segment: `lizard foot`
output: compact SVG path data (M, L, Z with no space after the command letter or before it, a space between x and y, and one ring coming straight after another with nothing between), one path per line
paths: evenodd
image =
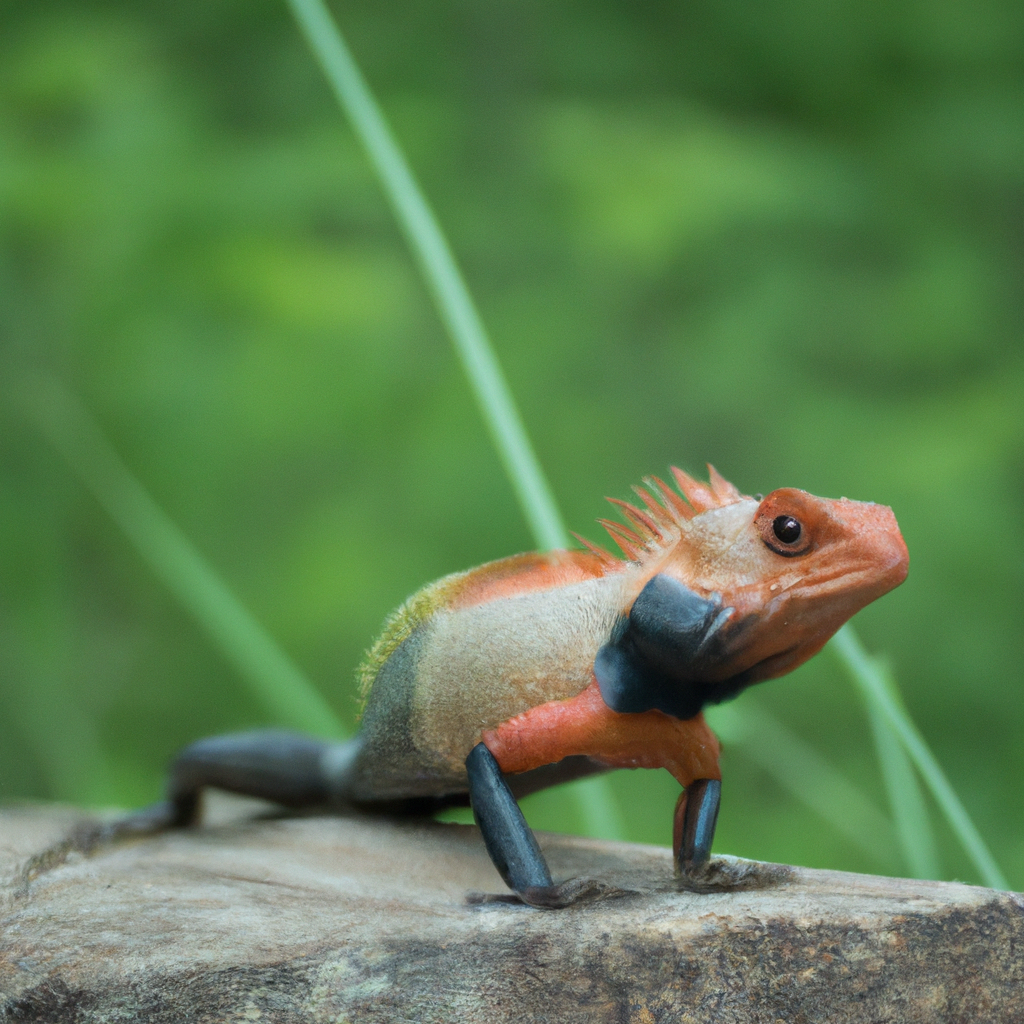
M528 886L516 892L499 894L471 893L467 896L467 902L472 905L484 905L497 903L516 904L520 903L540 909L557 909L636 894L634 890L624 889L591 877L576 877L559 884L546 886Z

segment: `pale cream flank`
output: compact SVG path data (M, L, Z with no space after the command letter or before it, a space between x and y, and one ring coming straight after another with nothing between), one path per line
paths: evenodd
M434 751L450 762L452 769L460 773L469 750L478 742L481 732L541 703L573 697L590 684L596 651L606 642L614 624L636 583L636 573L627 571L560 588L501 599L457 611L437 610L425 628L429 630L418 667L413 702L413 740L418 749Z

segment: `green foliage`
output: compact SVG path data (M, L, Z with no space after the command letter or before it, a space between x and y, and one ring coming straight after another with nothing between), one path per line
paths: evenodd
M910 710L1014 885L1024 884L1020 756L1021 575L1024 568L1024 354L1020 341L1020 200L1024 161L1019 8L1008 3L830 7L793 0L771 10L721 0L687 10L671 5L506 6L360 5L344 12L351 41L457 251L569 525L594 537L603 493L624 496L643 474L709 459L747 492L787 485L891 503L912 551L909 582L857 619L869 649L887 652ZM353 670L387 612L428 579L532 544L435 316L375 182L283 8L275 4L43 3L5 13L0 48L0 378L8 392L27 367L52 370L86 401L128 466L349 722L355 706ZM166 756L194 736L266 721L234 673L155 580L7 394L0 420L0 793L136 804L155 795ZM728 741L719 847L740 854L868 870L899 870L891 846L873 856L816 818ZM881 806L885 802L867 721L834 663L822 658L755 696ZM659 773L619 773L614 779L631 838L667 842L674 785ZM534 797L530 816L541 827L571 828L575 811L554 791ZM948 834L937 835L945 875L977 877Z

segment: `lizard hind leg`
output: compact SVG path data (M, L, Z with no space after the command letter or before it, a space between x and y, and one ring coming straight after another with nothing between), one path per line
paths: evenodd
M84 821L56 845L34 858L26 869L26 878L63 862L72 853L90 854L108 843L151 835L168 829L196 824L200 816L202 790L208 786L273 801L292 808L328 805L344 798L345 771L358 751L359 739L340 744L277 730L265 730L206 738L190 745L177 756L170 767L166 799L110 821Z
M200 799L203 788L210 787L267 800L289 808L303 808L328 805L331 800L331 786L325 767L326 755L338 746L331 742L288 731L269 729L204 738L188 746L177 755L170 768L167 794L174 811L174 825L190 825L198 818L201 808Z

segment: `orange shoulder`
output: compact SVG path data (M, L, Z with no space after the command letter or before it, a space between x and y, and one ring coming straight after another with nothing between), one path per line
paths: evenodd
M576 755L586 755L612 768L666 768L685 788L699 778L720 779L718 741L701 714L687 720L681 720L655 710L639 713L621 713L611 710L603 701L595 679L584 691L569 699L551 701L528 709L482 734L481 738L496 759L503 772L514 774L528 771Z
M625 568L627 563L588 551L574 550L558 550L544 553L532 552L512 556L482 565L463 574L446 602L448 609L465 608L502 598L515 597L525 593L553 589L601 577Z

